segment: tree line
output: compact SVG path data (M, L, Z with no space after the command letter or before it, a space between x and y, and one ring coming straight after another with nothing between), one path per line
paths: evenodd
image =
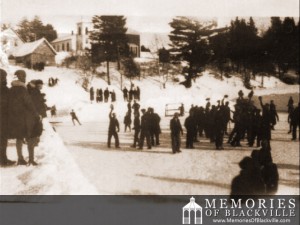
M250 77L260 73L276 75L281 79L288 70L293 69L299 74L299 22L296 24L293 18L287 17L283 19L276 17L272 17L270 27L263 33L259 33L252 16L249 21L237 18L231 21L230 26L225 28L217 29L215 22L203 22L187 17L175 17L170 24L172 30L169 35L171 43L170 48L171 60L185 61L189 64L185 67L186 79L185 86L190 88L192 79L200 72L204 70L206 66L211 65L218 69L222 75L225 73L235 72L242 73L245 86L250 88Z

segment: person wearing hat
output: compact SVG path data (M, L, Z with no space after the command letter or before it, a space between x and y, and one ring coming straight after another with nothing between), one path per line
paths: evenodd
M173 154L178 153L176 152L181 152L180 148L181 142L180 138L180 134L183 135L183 131L179 118L178 119L179 115L178 113L175 113L173 118L172 118L170 122L171 138L172 150Z
M7 86L7 74L5 70L1 69L0 70L0 166L7 166L11 165L15 163L15 161L9 160L7 157L7 152L6 154L7 149L8 131L9 126L8 121L8 115L9 95L9 89Z
M38 165L34 160L34 148L36 144L37 139L40 135L40 131L37 130L37 127L40 123L41 119L37 111L25 85L26 79L26 74L24 70L17 70L15 73L18 79L13 81L12 80L9 98L9 104L8 111L9 115L8 120L10 129L9 130L9 137L16 139L16 144L18 159L18 165L27 165L22 153L22 147L24 139L26 139L28 148L29 156L29 165Z
M141 117L141 130L139 144L139 149L143 150L143 147L145 139L146 137L146 141L147 143L148 149L151 149L150 130L149 132L149 113L144 109L141 110L141 111L143 115Z
M113 113L113 105L111 105L111 110L109 114L109 118L110 120L109 124L108 137L107 147L110 148L111 146L111 139L113 135L115 139L115 146L116 148L120 148L119 143L119 139L118 135L119 129L119 123L116 117L116 115L117 114Z

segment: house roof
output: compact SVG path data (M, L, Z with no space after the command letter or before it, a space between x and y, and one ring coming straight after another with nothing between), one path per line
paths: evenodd
M195 202L195 198L191 197L193 198L190 198L190 202L186 205L182 208L184 209L202 209L202 207Z
M25 43L14 50L13 55L15 57L20 57L28 55L32 53L33 53L44 41L56 56L56 52L49 42L44 38L42 38L38 40L33 42Z
M76 37L74 36L76 35L66 35L59 37L52 41L51 43L55 43L63 41L70 40Z
M13 28L9 28L1 32L4 34L13 35L15 36L13 37L16 37L20 39L24 44L25 42L20 36L17 31L16 32Z

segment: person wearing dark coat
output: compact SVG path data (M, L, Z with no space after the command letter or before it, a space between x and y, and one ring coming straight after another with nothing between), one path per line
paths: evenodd
M299 106L300 108L300 103L298 103L298 106L294 109L292 114L291 116L292 132L292 140L296 140L297 136L297 127L298 129L298 134L299 132L299 119L300 113ZM300 141L300 133L298 136L298 137Z
M81 124L76 114L73 109L72 109L71 113L70 113L73 124L75 127L75 121L77 121L80 126Z
M37 111L39 115L43 118L47 117L47 115L46 111L48 107L47 108L45 97L41 92L41 90L43 86L43 81L41 80L34 80L28 83L30 84L27 85L27 89L31 97Z
M26 78L26 74L24 70L17 70L15 73L18 79L13 81L12 80L9 98L9 116L8 120L9 126L9 138L17 139L16 144L18 159L18 165L26 165L27 163L23 157L22 150L23 140L26 139L28 148L29 156L29 164L34 165L38 165L34 160L34 148L36 144L37 139L41 134L42 131L40 129L41 118L38 113L31 98L25 85Z
M131 131L131 121L132 123L131 119L131 115L127 112L124 118L124 127L125 125L124 132L128 131L127 130L128 127L129 131Z
M90 89L90 98L91 104L94 100L94 96L95 92L94 94L94 89L92 86Z
M173 118L172 118L170 122L171 138L172 150L173 154L178 153L176 152L181 152L180 148L181 142L180 138L180 134L183 135L183 130L180 121L178 117L179 117L178 113L175 113Z
M187 131L186 138L186 148L189 149L193 149L194 147L193 145L195 134L197 131L197 123L195 123L194 114L193 116L193 111L191 111L189 116L186 119L184 125Z
M103 102L103 92L102 88L100 88L99 93L99 101L102 102Z
M270 103L270 114L271 118L272 130L274 130L274 126L276 125L277 121L279 121L279 117L277 113L276 106L277 105L275 105L273 100L271 100Z
M8 133L8 117L9 95L9 89L7 86L7 74L5 70L1 69L0 70L0 166L8 166L12 165L16 162L15 161L9 160L7 157L7 152L6 154L7 149Z
M43 118L47 117L47 115L46 111L48 107L47 106L45 103L46 102L45 98L45 94L41 93L41 92L43 85L43 81L41 80L33 80L27 85L27 89L30 96L32 100L37 112L41 118ZM40 131L40 135L38 138L37 136L36 146L37 146L40 140L40 137L42 133L43 129L43 127L42 120L37 127Z
M133 111L134 109L134 114L137 113L139 113L140 106L136 101L135 99L134 102L132 106Z
M109 95L109 91L107 87L104 91L104 102L108 102Z
M149 112L145 112L147 111L144 109L141 110L143 115L141 117L141 130L139 144L139 149L143 149L144 141L146 137L146 139L148 149L151 149L151 144L149 128L150 126Z
M112 136L114 137L115 141L115 148L120 148L119 143L119 139L118 135L119 129L119 123L116 117L116 114L112 112L113 110L113 106L111 106L111 110L109 114L109 121L110 119L109 125L108 136L107 147L110 148L111 146L111 140Z
M292 97L293 96L290 96L287 107L288 107L288 112L289 114L292 110L293 112L294 106L294 101Z
M271 131L272 123L270 109L269 104L265 104L265 106L262 101L262 97L260 95L259 98L260 104L262 108L262 116L261 133L261 138L262 140L266 140L270 141L271 139Z
M131 86L131 89L129 91L129 99L130 101L133 100L133 96L134 92Z
M126 87L121 91L123 91L123 95L124 101L128 101L128 91Z
M139 137L141 126L140 118L139 113L135 113L134 116L134 126L133 128L135 132L134 135L134 141L132 147L134 147L135 148L138 144L139 146Z
M135 93L136 97L137 100L140 101L140 89L137 85Z
M116 94L114 90L111 92L111 101L114 102L116 101Z
M149 122L150 128L150 135L152 147L153 146L157 145L156 146L160 145L159 138L160 132L161 134L160 121L161 119L157 113L155 113L153 108L149 108L149 116L150 124Z

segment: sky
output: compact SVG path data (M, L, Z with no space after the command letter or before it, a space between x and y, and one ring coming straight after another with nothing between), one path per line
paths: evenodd
M0 14L1 23L10 23L13 27L25 17L30 20L37 14L45 24L52 24L59 34L69 34L73 31L76 32L76 23L82 21L91 21L92 15L124 15L127 19L127 27L145 35L140 39L149 45L153 37L145 36L146 33L159 33L168 34L171 30L169 24L175 16L190 16L204 18L214 18L218 23L219 28L228 25L236 16L243 17L262 17L279 16L283 17L288 16L299 17L299 0L0 0L1 9ZM256 24L259 28L268 26L269 19L265 20L256 20ZM165 34L163 38L167 39Z

